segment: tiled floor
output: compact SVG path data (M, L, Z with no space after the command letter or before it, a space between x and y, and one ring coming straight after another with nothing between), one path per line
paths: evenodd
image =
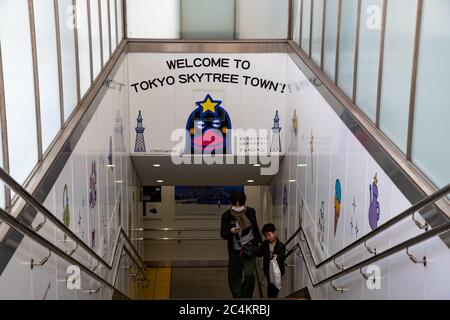
M149 286L142 291L142 299L150 300L161 299L231 299L232 297L228 286L227 273L227 267L181 267L173 268L165 267L163 268L149 268L146 273L146 277L149 281ZM259 297L259 290L255 285L254 298Z
M165 267L167 268L149 268L146 273L146 276L149 282L149 286L143 290L143 294L142 298L147 300L162 299L169 299L170 295L171 275L173 269Z
M172 269L172 281L170 293L170 299L231 299L231 294L228 286L227 275L227 267L207 267L193 268L176 268Z

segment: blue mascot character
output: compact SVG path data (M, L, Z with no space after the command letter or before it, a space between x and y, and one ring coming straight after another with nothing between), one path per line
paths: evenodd
M203 101L196 102L197 107L190 115L187 122L186 129L188 132L188 136L185 150L185 154L201 154L205 153L210 154L231 154L231 143L227 142L227 135L232 127L230 118L226 110L221 107L222 101L215 100L208 94Z

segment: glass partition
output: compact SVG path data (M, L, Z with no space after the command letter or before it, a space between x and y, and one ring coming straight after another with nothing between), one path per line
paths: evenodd
M78 102L78 95L76 54L75 45L75 35L74 30L75 26L74 19L74 14L75 10L72 4L72 0L58 0L59 28L61 47L61 57L62 63L61 70L63 81L64 120L66 121L69 117L76 106Z
M337 38L339 7L340 0L327 0L326 3L325 24L324 41L324 46L323 69L326 74L333 80L335 80L336 62Z
M312 37L311 44L311 57L316 64L321 65L322 53L322 40L323 20L324 0L317 0L313 2L312 30L311 33Z
M413 162L440 188L450 181L450 149L432 142L438 137L444 139L450 135L450 101L447 94L450 50L450 25L447 20L450 15L450 2L445 0L325 0L293 0L292 5L291 37L317 66L321 68L368 118L382 132L395 144L404 155L405 159ZM322 9L325 16L323 25L320 25ZM322 26L324 38L321 43L321 30Z
M339 38L339 61L337 79L338 77L338 84L348 97L352 99L353 91L354 70L355 56L356 30L357 12L357 6L358 0L343 0L341 7L341 22Z
M0 1L0 32L5 101L8 137L10 173L18 182L23 183L36 164L38 159L37 141L36 110L33 65L30 29L30 18L27 0L17 0L13 1Z
M58 53L57 48L54 4L54 0L42 0L34 2L34 10L36 37L37 55L39 79L40 105L43 152L44 153L61 128L60 92L59 87Z
M92 53L93 75L93 80L97 77L100 72L102 67L101 64L101 47L100 28L99 5L99 0L89 0L90 7L91 27L92 48L91 49Z
M448 19L450 15L450 2L446 0L424 0L420 46L417 75L417 81L412 142L412 161L422 169L439 188L450 182L450 151L448 140L450 136L450 97L448 91L448 79L450 72L450 25Z
M235 9L234 5L234 1L224 0L181 0L181 38L186 39L233 39L235 31L234 13Z
M414 43L417 8L416 1L408 0L397 0L395 1L388 1L387 9L385 42L381 99L380 120L380 129L406 154L409 107L410 103L411 77L413 62Z
M178 39L180 35L180 0L126 0L127 10L127 30L129 38L166 39Z
M237 0L236 17L236 39L287 39L288 31L289 7L289 0Z
M51 144L78 105L79 101L92 85L92 80L98 76L103 69L102 60L105 65L110 57L111 52L123 38L124 33L123 0L9 0L0 2L0 54L2 87L0 101L5 102L4 112L7 125L2 127L3 132L2 148L8 150L8 161L11 175L18 181L24 183L38 162L42 152L44 159ZM0 201L4 201L4 192L0 188ZM42 151L38 143L42 141Z
M312 4L312 0L303 0L302 3L302 7L301 28L301 47L309 56L310 52L310 46L311 24L311 16Z
M361 10L359 46L358 50L357 73L356 104L360 107L371 120L375 123L376 119L377 95L378 85L378 75L380 51L382 18L381 16L382 10L382 0L361 0Z

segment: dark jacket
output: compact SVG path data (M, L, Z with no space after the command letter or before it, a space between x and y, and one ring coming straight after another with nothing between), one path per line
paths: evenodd
M233 249L233 242L234 234L230 232L232 228L235 227L236 218L233 217L229 208L222 216L221 223L221 238L228 240L228 252L230 256ZM254 239L252 242L259 245L261 243L262 239L257 222L255 209L248 207L247 206L245 214L250 221L252 225L252 230Z
M272 260L272 256L270 255L270 251L269 242L266 240L264 240L261 246L261 252L259 256L263 256L263 270L265 275L268 281L270 278L270 270L269 272L270 261ZM281 273L282 277L283 276L285 272L285 268L284 259L286 247L282 242L277 239L277 241L274 248L273 253L277 255L277 260Z

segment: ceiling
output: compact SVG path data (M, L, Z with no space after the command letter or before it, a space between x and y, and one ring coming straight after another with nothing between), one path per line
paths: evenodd
M269 185L273 176L260 174L261 167L256 167L247 160L244 164L214 164L210 165L204 164L185 164L177 165L173 163L170 156L133 155L131 158L138 175L141 181L144 186L162 185L169 186L181 185L194 186L215 186L238 185ZM165 182L159 182L156 180L162 180ZM247 180L255 180L251 183ZM154 165L160 165L156 168Z

